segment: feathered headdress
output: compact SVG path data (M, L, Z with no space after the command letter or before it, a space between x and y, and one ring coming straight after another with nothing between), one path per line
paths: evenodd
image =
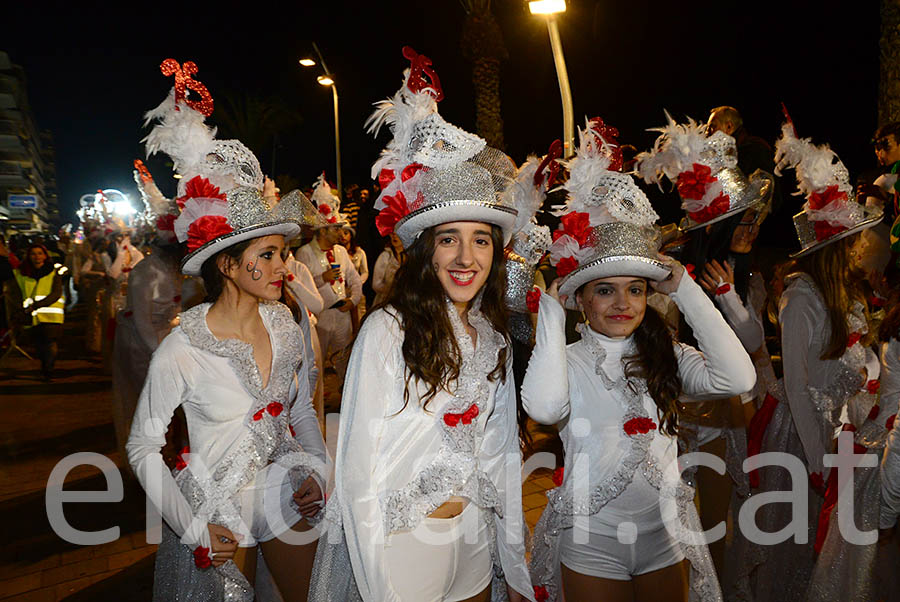
M780 176L783 169L794 167L798 184L797 195L803 194L807 200L800 212L793 219L802 250L791 257L801 256L832 242L878 223L882 217L881 210L868 209L856 202L847 169L834 152L825 144L817 146L808 138L802 139L797 137L793 123L789 121L782 126L782 135L776 143L775 173Z
M324 170L317 179L314 185L310 198L323 218L324 222L319 226L323 227L329 225L341 225L347 222L339 210L340 200L333 194L332 189L326 179Z

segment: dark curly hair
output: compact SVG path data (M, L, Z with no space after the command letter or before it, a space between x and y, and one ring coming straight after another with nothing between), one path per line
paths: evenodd
M391 306L394 312L399 315L404 332L402 351L407 370L406 380L407 388L404 394L404 409L408 401L409 384L413 378L426 384L427 388L422 403L425 408L440 389L448 390L453 382L459 377L461 366L460 352L447 311L446 295L432 262L435 245L434 228L428 228L406 251L406 260L397 271L390 291L381 306ZM498 351L497 363L488 376L492 380L506 380L506 363L510 341L505 294L506 280L502 230L496 226L490 226L493 249L491 270L482 289L481 312L495 330L502 335L507 344Z

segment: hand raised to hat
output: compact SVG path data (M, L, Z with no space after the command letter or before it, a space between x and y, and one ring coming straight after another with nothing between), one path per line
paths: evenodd
M669 295L673 293L677 290L685 271L684 266L672 257L659 253L658 256L659 260L671 269L671 273L666 279L659 281L649 281L651 287L658 292L664 294Z
M560 295L558 289L561 278L557 278L552 281L550 285L545 292L558 302L565 308L565 304L568 298L568 295Z

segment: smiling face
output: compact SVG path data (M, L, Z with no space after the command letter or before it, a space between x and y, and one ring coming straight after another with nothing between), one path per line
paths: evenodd
M493 259L493 243L490 224L476 222L452 222L434 226L434 251L432 257L432 265L446 293L458 308L463 311L484 285L490 273Z
M238 288L242 292L264 300L278 300L281 296L284 277L287 271L284 261L287 251L283 235L278 234L261 237L253 240L238 260L229 262L223 258L224 265L220 266L225 274Z
M591 329L610 338L628 337L642 323L646 310L648 285L646 279L628 276L619 276L594 280L584 285L576 294L577 305L586 313Z

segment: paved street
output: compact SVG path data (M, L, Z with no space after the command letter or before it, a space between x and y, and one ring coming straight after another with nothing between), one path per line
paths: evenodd
M124 460L116 450L111 415L111 378L103 372L99 358L85 353L81 338L83 309L78 308L68 317L54 382L41 382L37 363L14 354L0 365L0 511L7 537L0 551L0 599L22 601L82 600L89 601L141 601L150 599L155 546L145 544L145 500L139 484L123 469ZM50 473L61 459L76 452L93 452L104 455L119 467L124 486L124 500L117 502L64 504L65 519L75 529L94 531L119 526L120 538L100 546L78 546L67 542L54 533L47 517L44 495ZM544 491L553 486L549 470L538 470L524 483L523 496L527 522L533 528L545 503ZM66 477L64 490L106 490L105 480L97 469L86 464L73 468ZM533 429L537 451L558 451L558 441L550 430Z

